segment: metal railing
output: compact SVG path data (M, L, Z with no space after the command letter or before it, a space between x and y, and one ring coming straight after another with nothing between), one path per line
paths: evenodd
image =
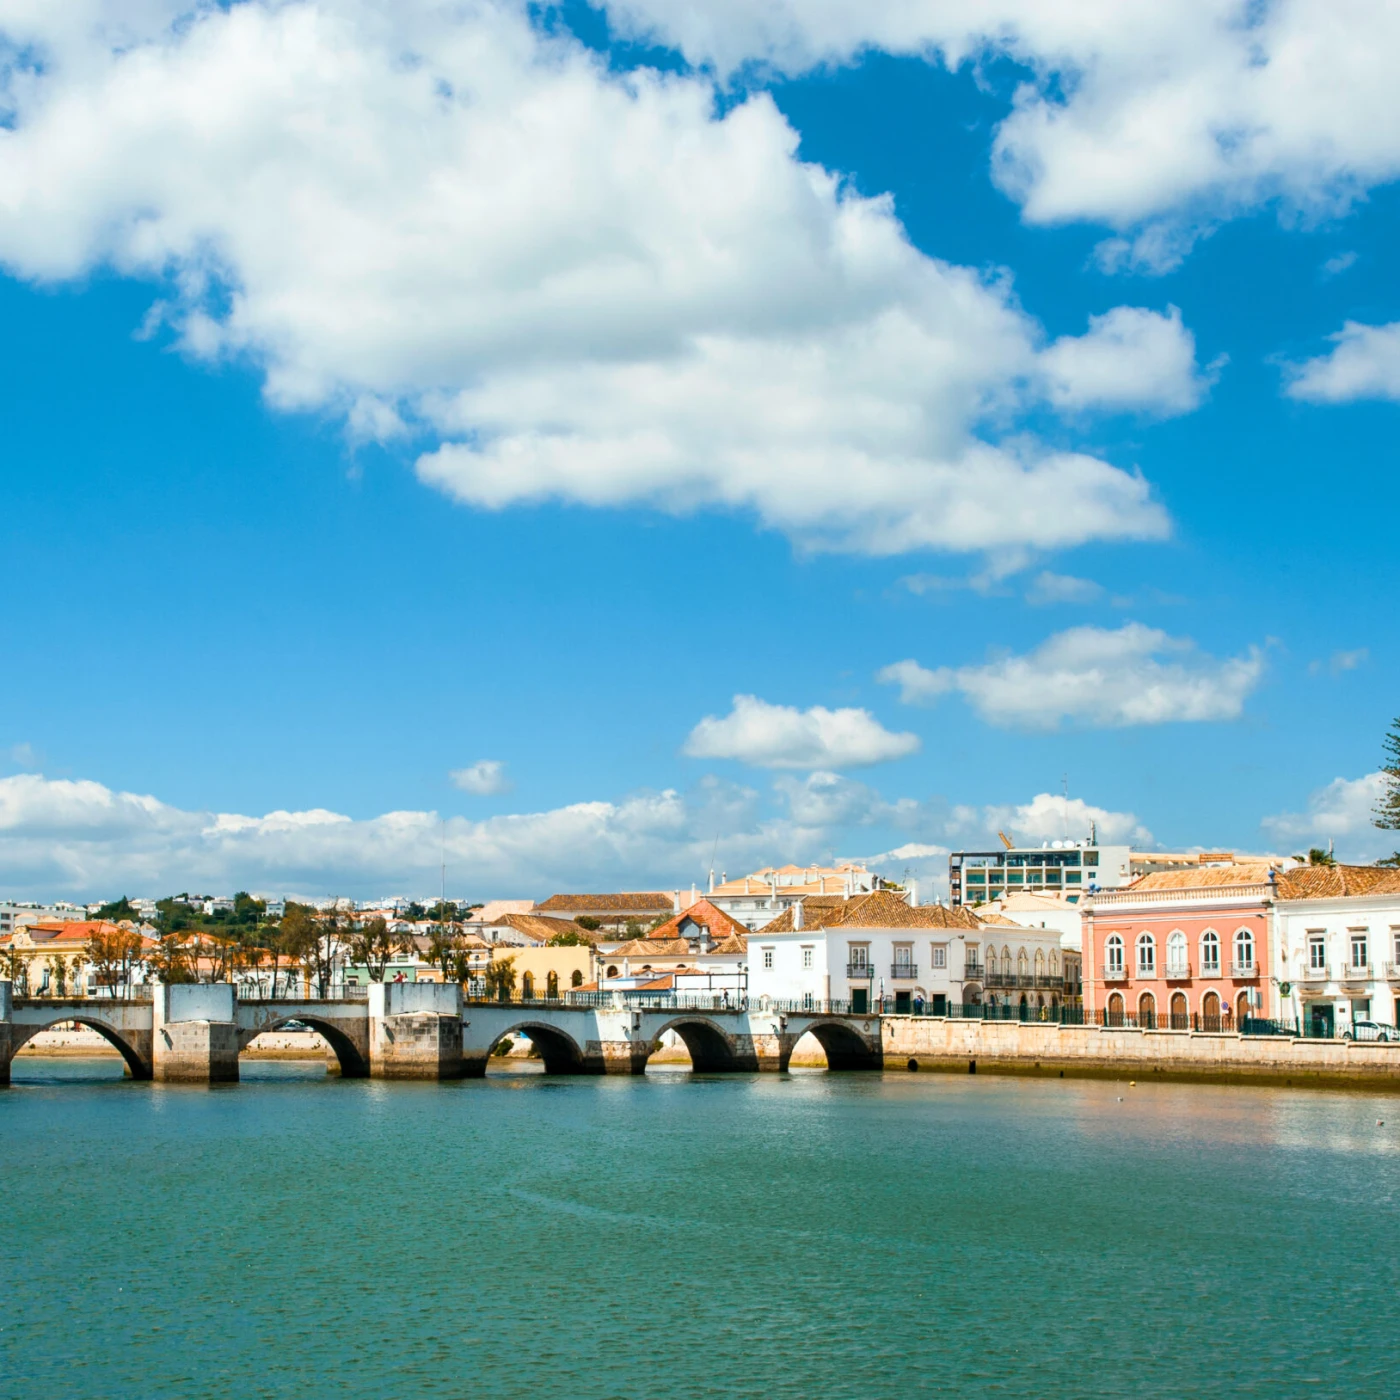
M873 964L847 964L846 975L849 980L870 980L873 975Z
M1177 981L1190 980L1192 975L1189 963L1172 964L1168 963L1164 975L1166 981Z
M1063 990L1064 978L1047 974L988 972L982 980L985 986L993 989L1044 990Z
M1238 979L1250 979L1258 977L1260 973L1259 965L1253 961L1247 962L1234 961L1231 965L1231 977Z
M893 978L911 980L917 978L917 965L910 962L901 963L896 961L891 967L891 974Z
M1325 963L1321 965L1309 965L1303 969L1302 980L1307 983L1318 982L1326 982L1330 977L1330 966Z
M1105 967L1102 971L1102 981L1107 982L1124 982L1128 980L1127 965L1116 967Z
M966 961L964 967L964 980L982 980L984 975L983 964L977 961Z
M1342 967L1340 975L1341 980L1350 982L1363 981L1368 981L1372 979L1372 969L1369 963L1360 965L1353 963Z

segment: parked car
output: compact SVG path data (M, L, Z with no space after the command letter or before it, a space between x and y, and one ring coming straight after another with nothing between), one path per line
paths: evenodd
M1368 1020L1354 1020L1350 1030L1344 1033L1344 1039L1359 1041L1400 1041L1400 1030L1393 1026Z

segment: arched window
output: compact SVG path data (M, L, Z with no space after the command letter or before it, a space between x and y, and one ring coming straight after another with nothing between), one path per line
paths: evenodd
M531 973L527 972L522 975L522 997L525 999L532 999L534 995L534 979Z
M584 981L583 973L576 968L571 975L571 986L575 988L582 986Z
M1252 932L1246 928L1240 928L1234 936L1234 963L1237 971L1252 970L1255 962L1254 953L1254 940Z
M1167 972L1169 976L1185 976L1187 972L1187 941L1184 932L1180 930L1174 930L1168 935L1167 946Z
M1143 932L1138 937L1136 941L1137 965L1137 972L1139 976L1155 976L1156 968L1156 949L1155 938L1151 933Z
M1023 948L1018 951L1017 960L1017 971L1019 975L1024 977L1028 974L1029 968L1026 950Z
M1219 935L1212 929L1208 929L1201 935L1200 948L1201 976L1218 976L1220 972L1220 958L1221 948Z
M1124 944L1122 938L1117 934L1111 934L1105 942L1104 957L1104 969L1106 973L1121 975L1124 969Z
M1010 976L1013 970L1013 965L1011 952L1008 946L1004 946L1002 954L1002 970L1005 975Z
M1058 950L1052 950L1050 954L1049 963L1049 971L1051 977L1056 977L1060 975L1060 962Z
M1045 972L1045 958L1043 950L1037 949L1035 955L1035 974L1038 979L1044 976Z
M618 976L618 968L614 965L609 965L606 970L606 976L611 978Z
M547 974L546 993L547 998L552 999L557 999L559 994L559 982L557 972L552 971Z

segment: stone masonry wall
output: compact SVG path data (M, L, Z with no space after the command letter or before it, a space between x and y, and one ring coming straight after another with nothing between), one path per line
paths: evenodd
M1365 1085L1400 1091L1400 1044L1305 1040L1274 1037L1061 1026L1049 1024L891 1016L883 1020L884 1065L888 1069L914 1068L962 1073L976 1072L1257 1082Z

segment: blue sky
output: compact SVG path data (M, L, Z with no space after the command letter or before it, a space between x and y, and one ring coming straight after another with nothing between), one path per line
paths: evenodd
M425 5L107 6L96 0L54 19L0 9L8 56L0 137L6 597L2 626L12 676L0 708L0 882L14 896L234 888L360 895L435 888L440 858L460 895L543 897L558 887L669 886L769 862L859 855L936 880L949 847L984 843L1000 825L1036 842L1083 826L1149 844L1287 850L1329 839L1357 859L1391 849L1367 824L1383 732L1395 712L1394 567L1377 524L1395 514L1400 302L1391 268L1400 142L1374 113L1398 101L1370 68L1395 18L1360 0L1342 32L1290 4L1251 8L1250 58L1226 0L1124 27L1095 4L1064 7L1064 31L1015 0L993 26L976 6L694 4L682 22L651 0L529 14L502 0L448 13Z

